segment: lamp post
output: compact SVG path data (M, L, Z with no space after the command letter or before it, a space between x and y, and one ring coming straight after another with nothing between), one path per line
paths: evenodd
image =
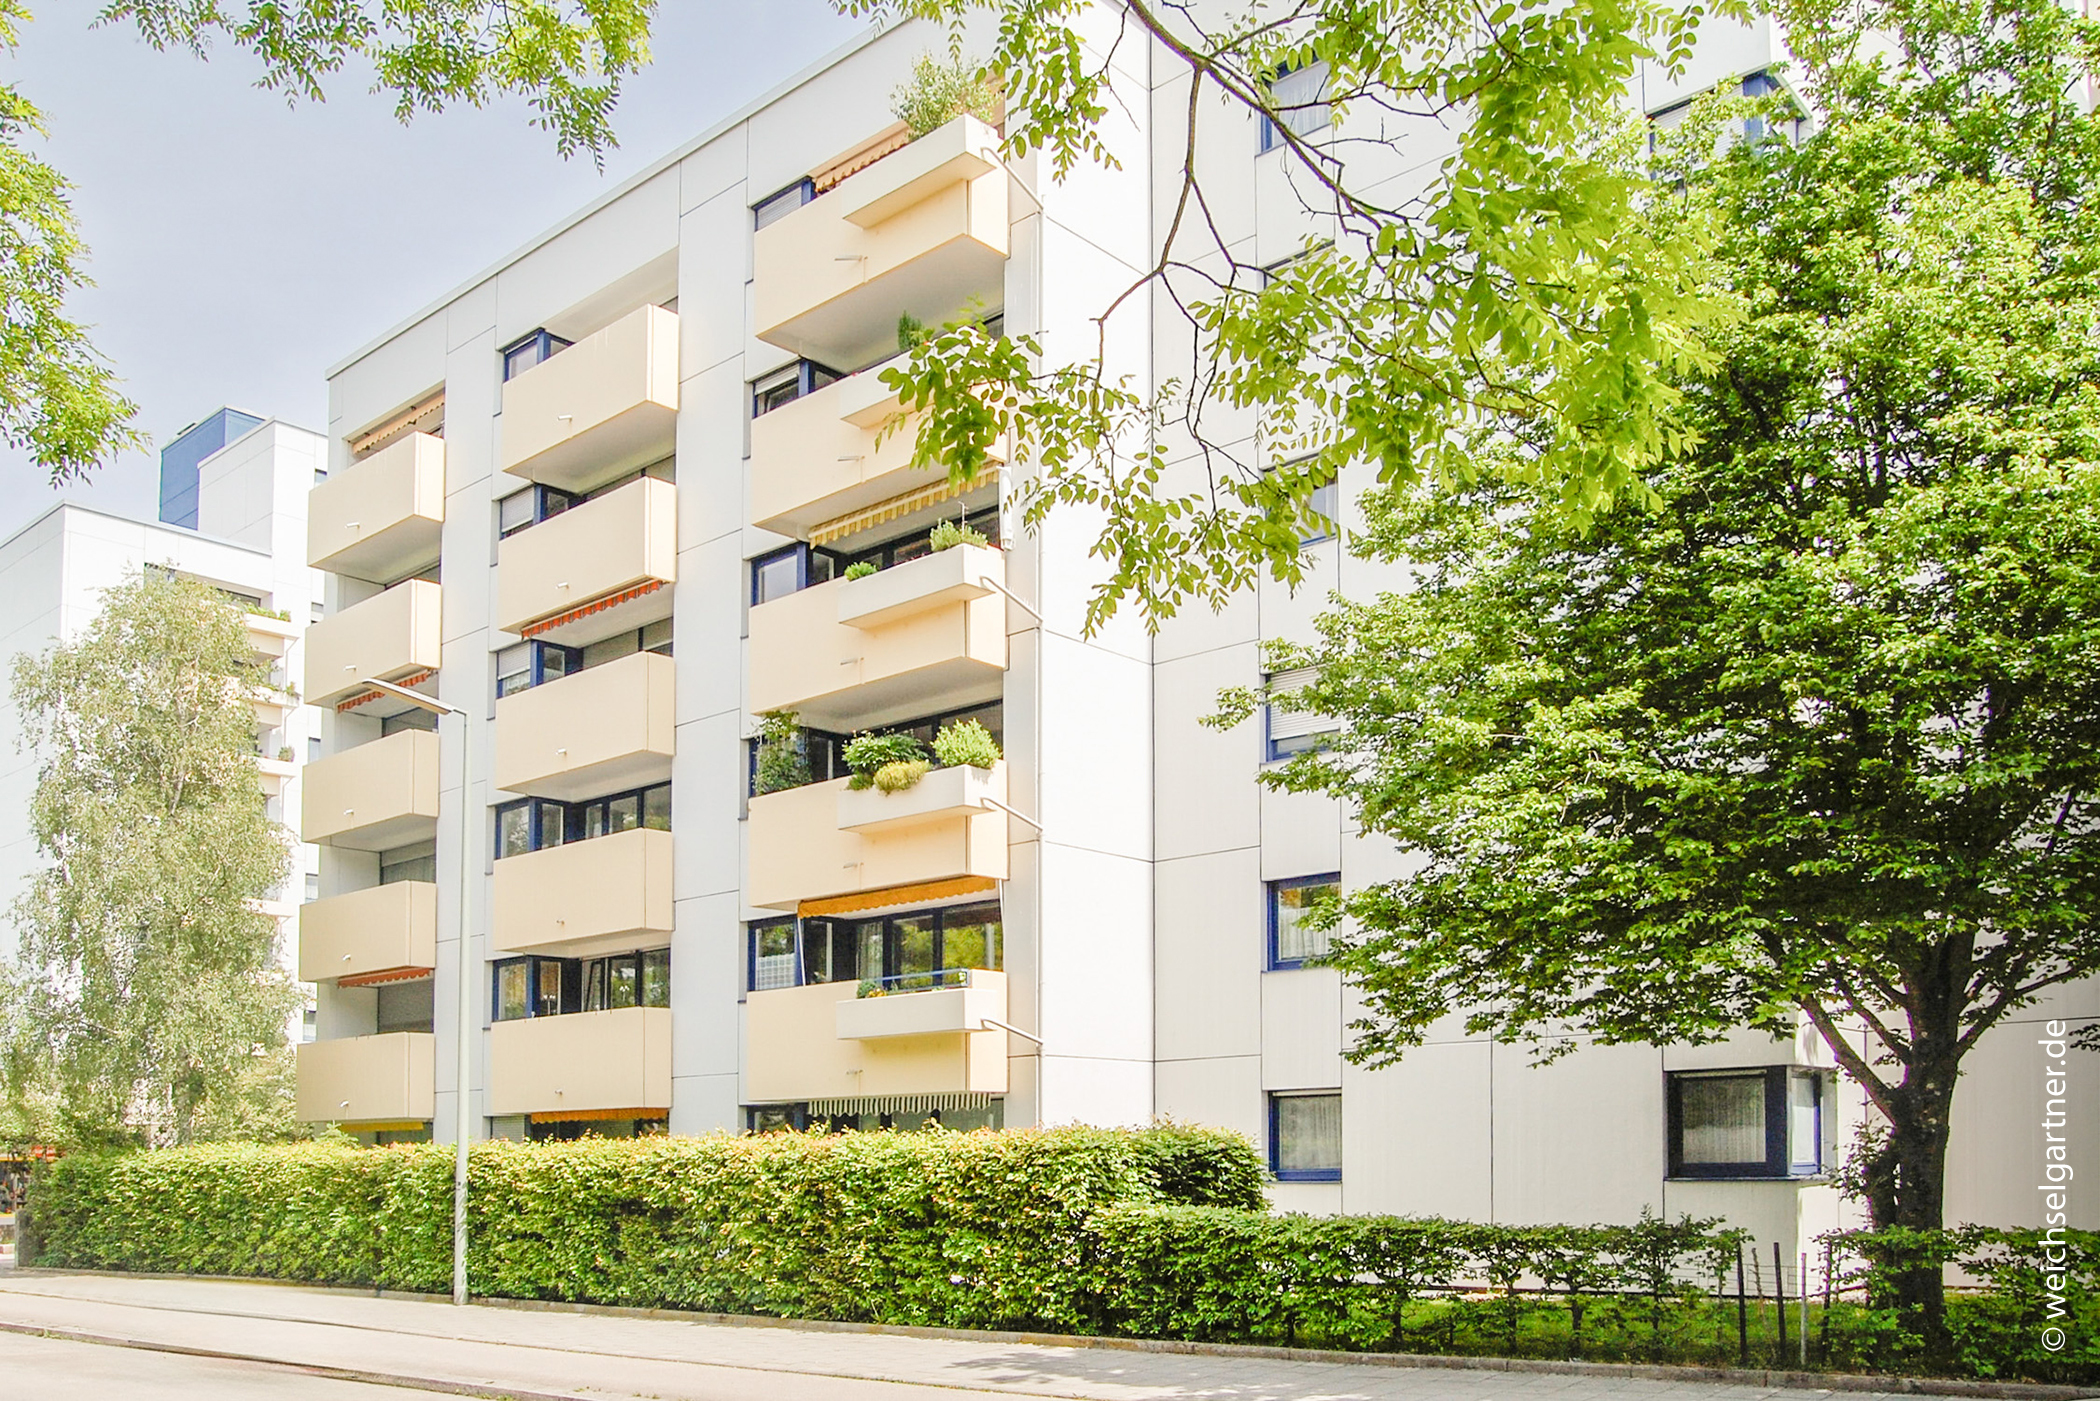
M439 717L458 716L458 770L461 811L460 864L455 900L458 930L456 961L457 989L455 1040L455 1141L452 1260L453 1303L464 1306L468 1301L467 1256L467 1214L471 1028L474 1013L469 936L466 913L466 891L473 865L467 809L467 712L461 708L383 680L365 679L358 682Z

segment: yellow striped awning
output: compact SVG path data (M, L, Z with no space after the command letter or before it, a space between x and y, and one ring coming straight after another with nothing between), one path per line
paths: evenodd
M666 1117L670 1111L666 1108L634 1108L536 1112L528 1116L531 1123L575 1122L638 1119L658 1119Z
M944 480L886 500L861 510L814 526L810 532L810 543L821 545L899 518L929 506L958 497L972 488L957 486Z
M991 877L958 877L800 902L797 913L803 918L876 910L961 895L995 891L999 883Z

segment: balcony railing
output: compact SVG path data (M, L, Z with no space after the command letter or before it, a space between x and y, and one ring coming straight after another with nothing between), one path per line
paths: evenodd
M437 887L433 882L400 881L306 903L300 909L298 969L302 982L356 985L427 973L436 965Z
M670 832L649 828L635 829L500 859L494 863L491 930L496 951L582 957L629 950L668 938L673 926L673 840Z
M488 1111L495 1115L579 1115L632 1110L635 1117L662 1117L670 1105L672 1012L662 1008L629 1008L497 1022L490 1026Z
M1004 269L1009 250L1008 177L996 157L999 135L976 118L964 116L850 176L827 193L769 225L754 235L754 308L758 338L842 370L860 367L895 349L898 317L910 313L931 325L975 304L990 311L1003 305Z
M677 491L671 483L645 477L502 540L499 547L498 624L503 631L569 646L580 646L669 617L677 566Z
M642 307L508 381L503 386L499 460L502 470L517 477L573 491L585 491L673 454L677 432L679 317L654 305Z
M1007 814L984 802L992 782L973 768L934 770L904 793L852 792L845 778L758 796L749 802L747 900L755 906L792 910L804 902L858 892L957 879L1002 880L1008 875ZM898 805L889 815L899 819L858 830L842 825L842 813L858 813L867 798Z
M301 840L357 850L382 851L434 838L438 810L440 743L436 733L409 729L306 764L301 773Z
M413 433L316 484L308 496L308 562L311 567L374 582L387 583L415 574L438 560L445 507L445 441L427 433Z
M675 747L675 665L669 656L639 653L504 697L496 706L494 782L504 791L565 800L646 786L669 779Z
M929 554L863 578L833 580L752 608L749 626L749 702L753 713L795 709L809 726L845 732L998 697L1007 657L1005 602L993 586L1004 586L1004 556L1000 551L965 545Z
M403 682L434 673L442 658L442 587L428 580L410 579L313 624L307 631L304 655L304 694L309 703L328 706L373 692L357 683L368 680ZM405 703L379 693L358 710L361 715L388 715L407 708Z
M971 969L969 984L870 998L860 997L855 983L829 983L750 993L746 1002L745 1098L759 1102L931 1093L1004 1093L1008 1086L1008 1033L985 1022L1007 1020L1007 982L1003 973Z
M753 524L790 536L807 539L827 523L944 481L945 472L910 467L916 434L916 417L896 424L900 411L896 394L883 386L872 369L828 385L754 419L751 426L750 499ZM1006 455L997 448L985 472L994 474Z
M435 1091L435 1037L430 1033L400 1032L300 1044L296 1050L297 1112L304 1122L334 1122L365 1129L418 1126L433 1119Z

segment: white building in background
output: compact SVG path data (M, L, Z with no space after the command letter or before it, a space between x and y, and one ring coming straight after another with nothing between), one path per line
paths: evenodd
M1105 137L1122 164L1055 182L1036 160L1000 161L994 131L969 117L909 142L887 99L940 34L907 26L866 37L663 160L341 363L330 375L329 478L312 499L312 565L330 572L328 615L308 637L305 696L322 707L325 756L307 773L303 834L325 853L300 959L320 988L320 1040L301 1049L301 1113L381 1139L451 1133L458 941L469 941L471 1132L520 1138L830 1125L1139 1123L1160 1115L1244 1130L1268 1152L1283 1207L1524 1221L1630 1220L1642 1210L1727 1216L1793 1251L1841 1216L1827 1173L1860 1110L1811 1032L1679 1051L1587 1047L1543 1071L1450 1025L1398 1067L1369 1072L1344 1060L1352 997L1293 927L1308 886L1381 880L1395 863L1330 800L1262 791L1257 773L1303 738L1287 724L1204 729L1220 688L1259 682L1263 641L1305 637L1328 589L1376 590L1383 572L1324 540L1297 595L1264 583L1221 612L1184 614L1150 637L1134 616L1084 638L1092 522L1065 514L1024 535L1008 509L1020 464L960 496L937 474L914 473L874 367L896 351L900 315L935 324L968 309L1075 359L1094 351L1093 316L1150 262L1174 193L1187 75L1134 41L1116 47ZM1963 1104L1953 1183L1954 1219L2031 1220L2039 1099L2027 1021L1994 1034ZM1321 232L1256 119L1221 105L1202 112L1211 211L1242 265L1271 266ZM1004 742L998 767L937 769L895 795L847 787L840 743L868 729L934 734L975 718ZM1759 82L1778 55L1765 24L1715 32L1687 83L1645 74L1638 101L1659 114L1706 85ZM1110 372L1143 387L1182 375L1187 336L1170 311L1135 302L1109 329ZM787 710L806 732L810 781L760 792L754 742L763 715ZM464 753L455 732L362 681L415 685L468 712ZM1439 135L1390 131L1397 187L1439 155ZM988 541L933 551L931 526L961 519ZM2094 1017L2089 986L2035 1014ZM1346 523L1365 480L1343 480L1336 507Z
M307 495L326 466L326 437L277 420L223 408L181 432L162 452L160 521L138 520L63 501L0 544L0 660L79 640L100 612L105 592L148 569L162 569L212 585L248 607L248 633L258 656L271 660L276 687L254 698L256 746L264 802L274 817L296 828L303 763L318 741L317 714L295 695L301 666L301 638L318 602L318 575L305 564ZM0 901L9 909L42 864L29 821L39 762L36 755L10 742L0 753ZM317 852L310 845L296 844L286 884L268 904L282 921L288 948L295 946L298 907L317 877ZM9 687L0 683L0 732L20 736Z

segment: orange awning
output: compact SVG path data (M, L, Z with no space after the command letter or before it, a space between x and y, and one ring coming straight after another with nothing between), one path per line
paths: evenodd
M999 883L991 877L958 877L943 880L900 886L802 902L797 906L800 917L835 915L888 908L962 895L994 891Z

